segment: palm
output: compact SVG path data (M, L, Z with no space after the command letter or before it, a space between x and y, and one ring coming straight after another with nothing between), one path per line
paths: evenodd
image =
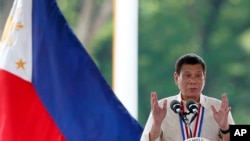
M231 109L232 108L228 106L228 100L226 94L223 94L222 96L222 100L219 110L217 111L214 106L211 107L213 112L213 115L215 120L221 128L222 127L226 127L228 124L228 114Z
M160 107L158 103L158 99L156 94L154 91L151 96L151 105L152 113L155 124L160 125L161 125L162 122L165 117L167 112L166 107L167 103L166 102L168 101L164 101L163 107Z

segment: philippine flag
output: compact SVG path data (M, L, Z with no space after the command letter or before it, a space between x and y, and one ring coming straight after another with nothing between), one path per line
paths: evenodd
M135 120L117 98L103 77L95 64L76 37L61 13L55 0L15 0L6 24L0 43L0 140L3 141L101 141L139 141L143 129L139 123Z

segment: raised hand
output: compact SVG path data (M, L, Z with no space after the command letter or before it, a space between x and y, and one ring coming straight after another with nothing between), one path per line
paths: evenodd
M151 95L151 107L153 119L153 124L149 135L150 137L150 141L152 141L156 139L156 138L160 136L161 132L161 126L162 122L165 117L167 113L167 100L165 100L162 107L159 105L157 96L156 92L152 92Z
M167 101L164 101L163 105L161 108L158 102L157 94L156 92L152 92L151 95L151 104L152 114L154 119L154 123L158 125L162 125L161 124L166 115L167 111L166 104L167 106Z
M216 109L212 104L211 108L213 113L213 116L215 120L221 129L225 130L229 128L228 120L228 116L230 109L231 111L231 107L229 107L228 103L228 99L225 93L223 95L222 93L221 105L220 103L220 107L217 111Z

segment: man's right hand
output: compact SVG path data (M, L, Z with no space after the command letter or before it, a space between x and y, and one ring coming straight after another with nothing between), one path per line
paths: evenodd
M158 102L157 94L156 92L152 92L151 95L151 107L153 119L154 120L150 133L150 141L153 141L160 136L161 132L161 126L162 122L164 119L167 113L167 100L165 100L162 107L161 108Z

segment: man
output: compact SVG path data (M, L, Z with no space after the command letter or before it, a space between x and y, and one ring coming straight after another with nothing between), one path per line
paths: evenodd
M156 92L151 92L151 112L148 119L141 137L141 141L181 141L186 140L197 137L212 141L219 141L221 140L226 141L230 141L229 126L231 124L235 124L231 114L231 107L229 107L228 99L226 94L222 94L222 99L220 100L201 94L204 87L206 78L206 65L203 59L199 56L195 54L185 54L178 59L176 63L175 68L174 76L175 82L179 89L179 94L172 96L168 97L158 101ZM187 110L189 107L185 106L190 100L194 101L195 107L195 112ZM180 106L181 111L175 110ZM177 99L177 103L171 104L171 102L176 101Z

